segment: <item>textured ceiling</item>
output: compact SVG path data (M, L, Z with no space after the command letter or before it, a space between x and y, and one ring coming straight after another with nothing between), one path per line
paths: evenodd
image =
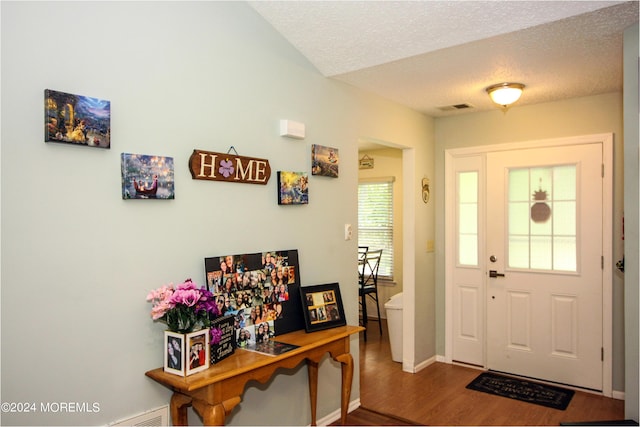
M638 21L638 1L448 1L433 0L429 1L264 1L248 3L316 67L322 74L377 94L434 117L495 109L484 90L488 85L515 80L526 85L523 96L516 106L617 91L622 89L622 34L624 29ZM464 103L471 105L469 109L448 111L441 108Z

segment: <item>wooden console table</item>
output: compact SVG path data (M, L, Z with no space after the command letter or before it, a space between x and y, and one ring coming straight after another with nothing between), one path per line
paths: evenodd
M333 359L341 363L342 371L341 404L341 423L345 424L351 391L353 374L353 359L350 353L350 336L364 330L359 326L344 326L310 333L301 330L277 336L275 340L300 346L298 348L274 357L238 348L234 354L215 364L206 370L187 377L166 373L160 368L145 372L148 377L173 390L170 405L171 416L173 425L188 425L187 409L190 405L202 417L204 425L224 425L226 416L239 404L247 381L254 380L264 383L269 380L278 368L294 368L305 359L308 367L310 401L311 405L311 426L316 424L318 366L321 358L328 352Z

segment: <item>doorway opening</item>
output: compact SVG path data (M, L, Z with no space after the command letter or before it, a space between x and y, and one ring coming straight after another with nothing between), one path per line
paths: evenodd
M413 164L413 150L390 142L363 138L359 140L359 159L365 158L366 168L359 169L359 179L367 180L393 177L394 211L393 252L393 277L378 282L379 300L382 317L386 317L383 304L394 295L401 292L413 295L415 283L415 261L411 258L415 248L414 225L409 218L415 215L408 215L413 209L406 194L411 194L413 188L410 184L414 180L412 174L413 168L406 166ZM403 311L403 370L407 372L413 372L414 324L413 318L415 307L410 303L405 303ZM378 334L377 328L371 328L370 334ZM373 306L367 313L377 313ZM388 334L388 330L383 329L383 334ZM368 167L370 163L374 167Z

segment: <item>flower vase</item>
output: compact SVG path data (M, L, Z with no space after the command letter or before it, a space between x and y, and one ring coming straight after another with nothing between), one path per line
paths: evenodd
M207 369L210 365L209 335L209 329L202 329L197 331L188 333L180 333L169 331L164 331L164 371L173 374L183 376L188 376Z

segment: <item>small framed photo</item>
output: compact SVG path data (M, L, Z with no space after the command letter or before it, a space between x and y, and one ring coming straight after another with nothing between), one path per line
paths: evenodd
M189 333L185 335L186 342L186 346L188 357L186 361L186 376L208 369L210 365L209 336L209 329L204 329L198 331Z
M183 376L185 375L185 365L184 361L185 349L185 334L176 333L169 331L165 331L164 340L165 345L164 358L164 371L170 373Z
M319 285L301 287L300 291L305 321L305 328L307 332L311 332L346 325L346 320L338 282Z

